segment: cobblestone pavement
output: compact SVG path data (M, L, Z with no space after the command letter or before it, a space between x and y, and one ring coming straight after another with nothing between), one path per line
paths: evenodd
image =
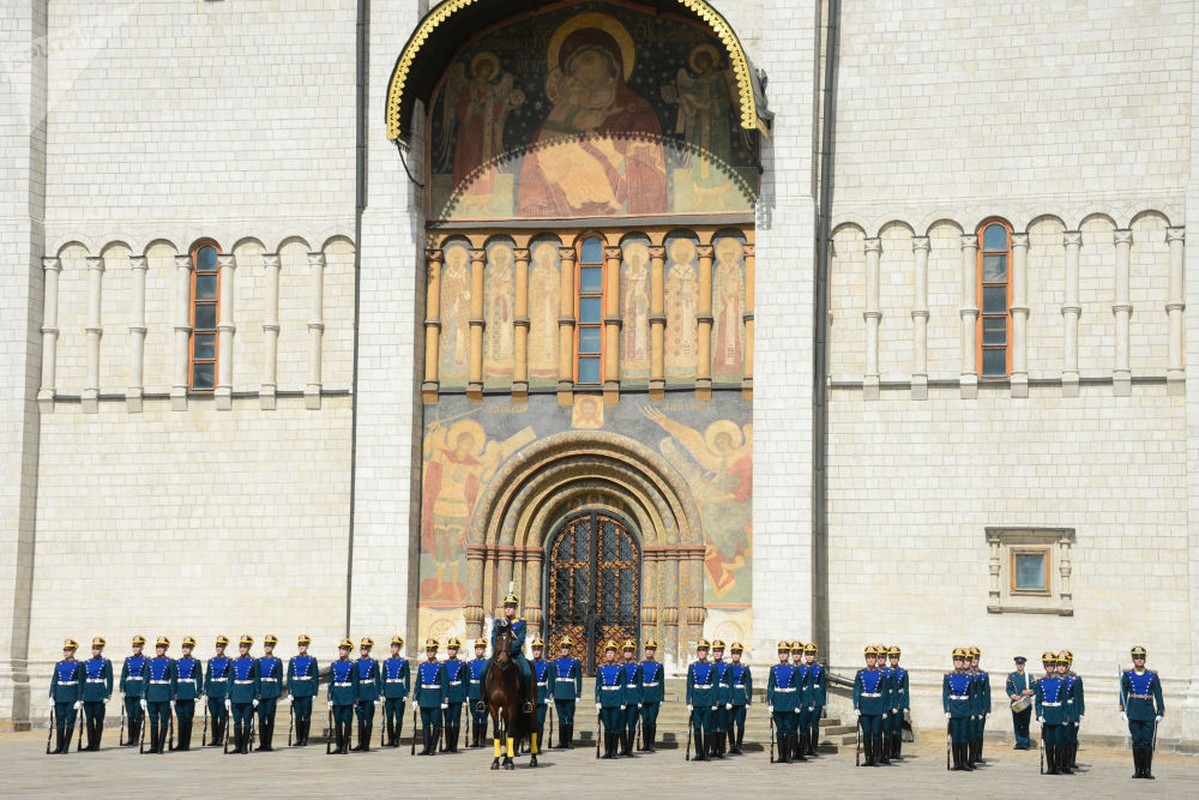
M491 748L427 757L411 757L408 747L327 757L322 745L237 756L210 749L153 756L114 747L116 731L107 732L103 751L59 756L45 756L45 732L0 734L0 793L7 798L50 796L126 797L135 792L157 797L193 797L236 792L295 797L369 796L436 797L509 791L512 797L567 797L599 791L631 797L666 797L730 793L797 792L831 797L883 797L898 791L917 797L1072 797L1123 797L1131 793L1151 797L1199 797L1199 758L1160 752L1154 762L1155 781L1131 780L1131 753L1113 748L1088 748L1078 754L1083 770L1075 776L1040 776L1038 752L1018 752L990 743L985 754L990 763L973 773L946 773L943 745L929 741L906 746L904 764L873 769L855 768L853 748L800 765L770 764L767 752L757 752L712 763L685 762L683 750L673 749L616 761L596 761L594 748L545 752L537 769L529 769L527 756L520 758L514 772L490 772Z

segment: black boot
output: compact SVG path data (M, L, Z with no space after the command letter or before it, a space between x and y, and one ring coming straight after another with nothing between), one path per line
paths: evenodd
M362 723L361 752L369 752L373 730L373 724L367 720Z
M810 728L807 737L807 744L806 755L811 756L818 756L817 748L819 733L818 727L815 728Z
M651 753L656 752L656 724L654 725L643 725L643 732L644 747L645 751Z
M1155 779L1151 772L1151 767L1154 751L1150 748L1144 748L1142 751L1143 766L1142 773L1142 777L1145 779L1154 780Z
M1066 745L1058 748L1059 762L1059 773L1067 775L1073 775L1073 770L1070 765L1071 755L1071 744Z
M807 737L806 733L791 734L794 751L793 760L797 762L806 762Z
M574 749L573 737L574 733L574 724L572 723L567 726L567 732L565 735L566 745L566 749Z
M779 756L776 763L789 764L793 762L792 751L791 736L785 734L778 737L778 746Z
M458 747L460 728L455 728L451 729L447 729L447 750L452 753L456 753L459 752Z
M1132 752L1134 763L1134 774L1130 777L1133 779L1139 779L1143 778L1144 762L1142 753L1143 751L1139 748L1133 748Z
M902 734L897 734L893 736L893 751L895 759L902 759Z
M881 765L890 765L890 758L888 750L888 737L881 735L875 737L874 749L877 761Z

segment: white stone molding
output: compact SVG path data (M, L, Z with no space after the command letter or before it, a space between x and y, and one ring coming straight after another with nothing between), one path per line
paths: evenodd
M1065 249L1065 268L1064 301L1061 311L1064 319L1063 340L1062 395L1066 397L1077 397L1079 392L1078 343L1078 327L1081 310L1079 299L1079 265L1082 236L1081 231L1066 231L1063 235L1063 245Z
M275 410L277 402L277 377L278 343L280 330L279 313L279 294L281 261L278 253L263 254L266 282L264 302L263 341L263 364L262 383L260 391L260 408L264 410Z
M1130 297L1130 257L1133 235L1131 229L1116 229L1114 233L1115 257L1115 276L1113 312L1115 319L1115 362L1113 370L1113 393L1117 396L1131 396L1130 345L1130 320L1133 310Z
M131 321L128 329L130 336L130 382L126 390L126 410L131 413L140 413L143 409L144 379L144 355L147 330L146 315L146 284L148 268L148 260L145 255L130 257L133 280L131 302Z
M58 320L58 308L59 280L62 269L61 259L56 257L44 257L42 261L44 280L42 336L42 360L41 383L38 393L38 402L40 410L44 413L53 412L56 391L57 344L59 335Z
M82 409L84 413L94 413L98 412L100 359L100 342L103 334L102 319L102 303L103 277L105 270L104 258L100 256L90 256L86 258L87 266L88 288L88 314L86 328L86 382L81 394Z
M1171 227L1166 230L1166 239L1169 249L1169 286L1166 310L1169 324L1167 374L1167 392L1172 396L1184 396L1186 371L1185 362L1185 321L1184 317L1186 304L1185 269L1185 227Z
M863 317L865 321L865 351L863 385L864 399L875 400L880 396L879 351L879 330L881 318L880 293L881 238L876 237L864 239L866 296Z
M961 265L961 365L960 392L963 399L977 398L978 386L977 357L977 322L979 314L977 291L977 263L978 237L972 233L960 236L962 260Z
M173 357L175 378L171 393L171 409L177 411L187 410L187 396L190 382L189 373L189 347L191 331L191 282L193 265L191 255L186 253L175 256L176 276L176 300L175 345Z
M917 236L912 239L914 262L914 291L912 316L913 324L913 362L911 396L912 400L926 400L928 396L927 349L928 324L930 315L928 304L928 263L930 251L930 238L926 236Z
M218 323L218 370L217 383L214 393L216 410L232 410L233 358L233 345L236 328L234 321L234 278L236 266L235 256L231 254L218 254L219 290Z
M1025 233L1013 233L1011 237L1012 259L1012 267L1010 276L1012 301L1010 306L1012 335L1009 345L1011 349L1011 364L1010 387L1011 396L1015 398L1024 398L1028 397L1027 342L1027 325L1029 313L1027 290L1027 270L1029 246L1029 235Z
M304 392L306 409L315 410L321 408L323 335L325 327L323 315L324 301L324 279L326 264L324 252L311 252L307 255L310 272L310 305L308 326L309 336L309 372L308 379Z

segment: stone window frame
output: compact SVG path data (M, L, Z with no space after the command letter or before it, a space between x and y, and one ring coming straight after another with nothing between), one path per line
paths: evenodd
M1012 290L1013 256L1012 252L1013 228L1004 218L992 217L983 221L976 230L977 242L976 271L978 316L976 324L976 368L980 381L1002 381L1010 378L1012 370ZM984 266L987 257L1001 256L1005 258L1005 280L1001 283L1006 294L1003 315L985 311L985 288L1000 286L999 281L985 281ZM1003 348L985 344L984 330L986 321L1001 318L1005 319ZM1001 348L1004 353L1004 374L987 374L984 369L984 352ZM986 233L994 227L1003 228L1005 246L1002 250L986 247Z
M205 275L212 274L216 276L215 298L211 300L198 298L197 281L200 275L199 264L200 253L207 248L213 250L214 259L219 259L222 252L220 246L215 240L206 238L198 241L191 248L191 272L188 297L190 330L188 337L188 391L207 395L214 393L219 379L220 362L221 358L219 330L222 316L221 301L221 289L222 275L218 260L216 269L204 272ZM200 305L212 305L216 311L213 328L197 328L197 310ZM211 364L213 377L213 386L196 386L196 364ZM197 356L197 335L211 336L213 344L213 358L201 358Z
M985 530L986 540L990 550L989 567L989 586L987 612L996 614L1011 613L1073 616L1072 575L1071 550L1076 541L1076 533L1074 528L1022 526L988 526ZM1046 586L1045 591L1015 589L1014 563L1016 554L1033 552L1045 554Z
M574 309L576 321L573 340L574 384L580 388L593 389L601 387L604 383L607 365L606 328L605 318L608 314L608 303L612 301L608 296L608 267L603 248L609 247L607 237L597 231L588 231L578 237L575 244L576 251L574 284L575 288ZM584 328L598 331L599 353L582 353L580 349L580 335ZM584 299L599 300L600 312L598 321L583 322L582 307ZM583 269L598 269L600 276L600 291L585 291L583 287ZM597 381L582 381L582 363L585 359L598 361ZM598 242L599 255L596 260L583 261L585 245L590 241Z

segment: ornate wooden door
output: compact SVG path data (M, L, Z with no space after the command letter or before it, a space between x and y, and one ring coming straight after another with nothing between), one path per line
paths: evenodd
M601 511L589 511L570 518L552 536L547 560L548 577L547 624L549 633L547 657L556 657L559 641L568 634L576 643L575 653L590 675L603 657L605 644L610 638L621 646L626 639L637 641L640 610L640 552L636 539L626 524L619 518Z

